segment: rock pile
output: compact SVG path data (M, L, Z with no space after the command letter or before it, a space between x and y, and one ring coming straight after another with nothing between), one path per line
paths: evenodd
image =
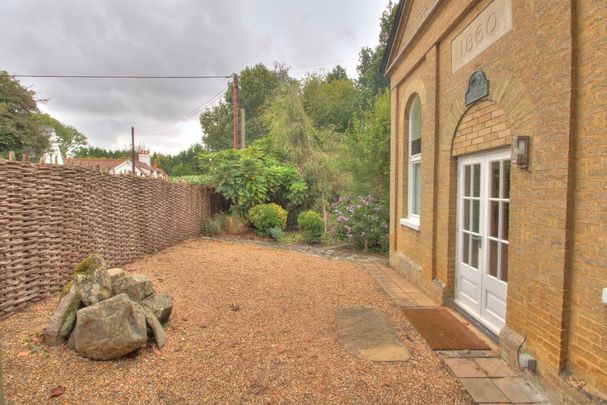
M60 345L67 341L70 348L74 349L82 356L97 360L111 360L128 354L146 345L149 333L155 340L158 347L162 348L166 340L162 324L167 322L171 314L173 303L172 297L167 294L157 294L152 283L146 276L137 274L126 275L122 269L108 269L104 260L100 255L92 255L80 263L75 270L73 278L65 287L58 305L44 333L44 342L49 345Z

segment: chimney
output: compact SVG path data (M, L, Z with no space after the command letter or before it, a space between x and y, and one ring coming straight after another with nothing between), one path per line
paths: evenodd
M148 165L151 165L150 155L150 151L146 149L141 149L139 153L139 157L138 161L142 163L144 163Z

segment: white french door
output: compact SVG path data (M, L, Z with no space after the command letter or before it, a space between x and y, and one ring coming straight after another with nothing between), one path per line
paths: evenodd
M456 273L455 302L461 307L498 335L505 322L506 314L508 268L508 236L510 189L510 150L495 152L458 158L457 232L456 241Z

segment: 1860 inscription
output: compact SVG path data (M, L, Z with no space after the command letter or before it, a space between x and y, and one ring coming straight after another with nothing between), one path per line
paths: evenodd
M490 4L452 41L452 71L453 73L476 57L501 37L512 29L512 13L511 0L495 0Z

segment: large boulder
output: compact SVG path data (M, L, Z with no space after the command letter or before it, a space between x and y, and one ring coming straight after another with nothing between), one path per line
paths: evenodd
M147 341L146 315L144 309L138 304L130 300L126 294L121 294L93 305L79 310L76 315L76 325L70 338L70 343L81 356L96 360L109 360L118 358L145 346Z
M87 306L96 304L112 296L112 284L111 279L108 273L106 264L103 258L99 255L91 255L80 263L77 267L74 273L73 284L83 303Z
M152 311L152 312L161 323L166 323L168 320L171 314L173 306L173 300L171 296L167 294L154 294L147 298L142 301L141 305L148 309Z
M58 305L47 327L44 332L43 341L47 344L53 346L62 344L69 335L72 330L76 312L80 305L81 299L74 286L71 286L66 293L61 297Z
M139 302L151 295L155 292L154 286L147 276L135 274L117 278L114 282L112 287L115 295L124 293L128 295L131 300Z

